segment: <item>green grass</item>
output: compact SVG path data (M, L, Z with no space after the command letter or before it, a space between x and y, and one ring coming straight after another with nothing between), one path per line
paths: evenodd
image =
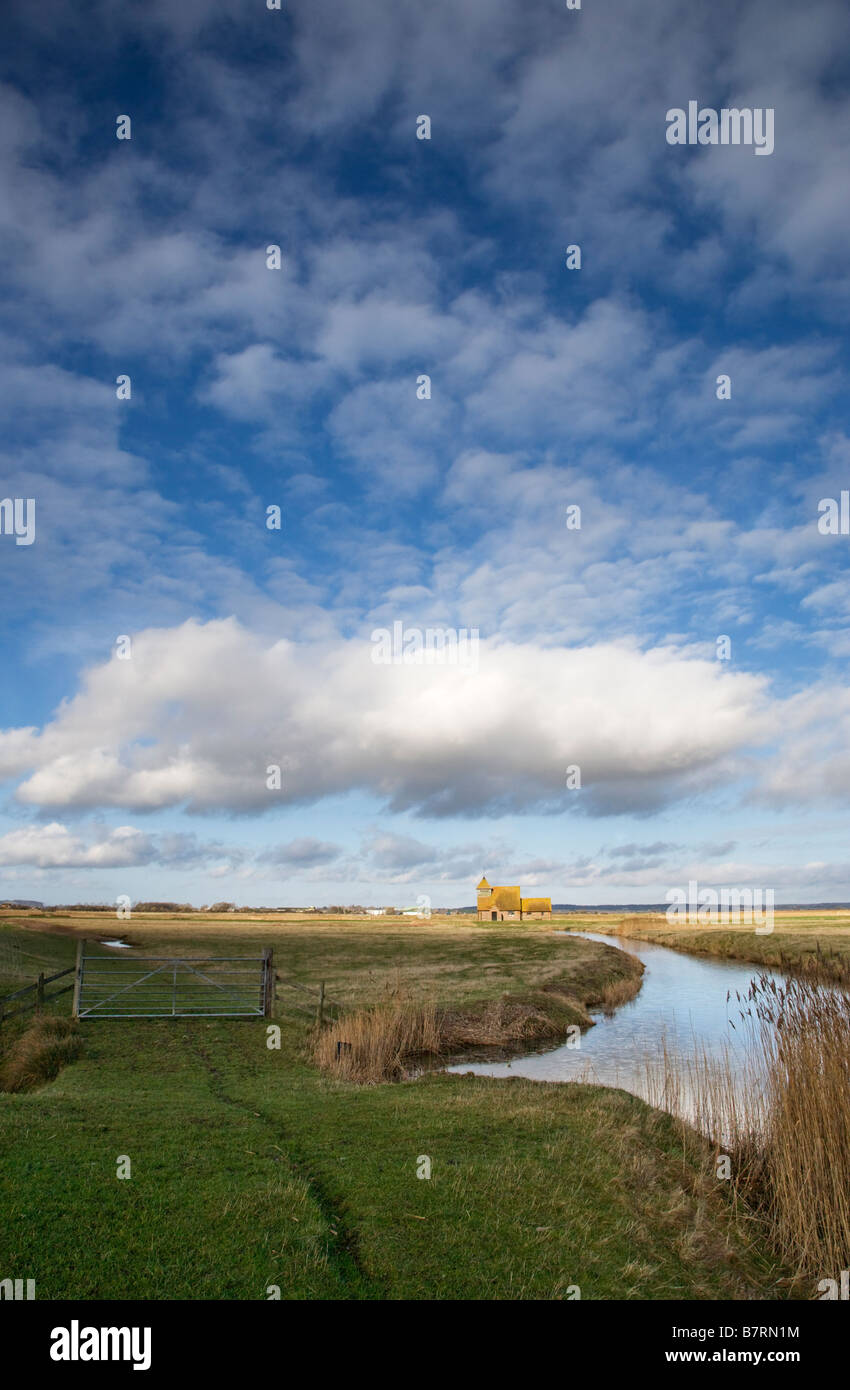
M307 1060L309 1022L281 1003L282 1047L267 1048L265 1021L177 1020L83 1022L83 1057L37 1092L0 1096L0 1276L35 1278L38 1298L263 1299L272 1284L288 1299L562 1299L577 1284L584 1299L749 1298L777 1296L776 1273L746 1242L714 1177L709 1148L623 1091L437 1074L397 1085L356 1087L322 1076ZM617 953L592 943L556 938L544 929L518 932L440 922L413 927L347 923L180 925L132 920L126 935L154 953L255 950L258 944L274 945L277 968L310 984L325 978L329 992L353 1007L378 999L389 978L444 1003L467 1003L509 990L520 994L569 975L578 999L587 999L622 970ZM1 936L47 958L39 969L73 958L73 939L16 929ZM131 1157L132 1178L115 1177L120 1155ZM417 1162L428 1155L432 1179L416 1179Z

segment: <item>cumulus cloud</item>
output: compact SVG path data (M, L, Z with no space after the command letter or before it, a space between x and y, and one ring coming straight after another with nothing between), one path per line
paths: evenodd
M97 825L88 832L74 831L60 821L22 827L0 835L0 866L30 866L40 868L123 868L150 865L166 868L188 869L206 866L225 853L231 866L245 857L239 848L226 848L218 842L202 842L195 835L183 832L151 834L129 825L107 829Z
M352 789L370 791L392 809L435 816L569 804L568 797L582 796L581 809L610 812L656 806L729 777L735 758L767 736L774 725L763 679L665 649L642 651L633 645L607 643L569 649L482 639L478 666L375 665L370 636L321 644L268 643L232 620L146 631L135 636L132 660L114 659L85 672L81 690L40 730L9 730L0 735L0 766L20 779L17 800L40 808L121 806L138 811L183 805L194 811L262 811L284 802L307 802ZM582 792L564 791L568 763L581 767ZM281 790L268 789L268 768L281 767Z
M150 862L155 855L151 837L129 826L119 827L105 835L103 839L88 844L61 823L54 822L41 826L32 826L8 832L0 837L0 865L28 865L41 868L56 867L123 867Z

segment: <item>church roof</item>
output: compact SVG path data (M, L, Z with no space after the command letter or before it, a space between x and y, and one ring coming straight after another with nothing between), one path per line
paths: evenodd
M491 907L507 911L521 911L521 890L520 885L514 886L497 886L492 889L490 905Z
M530 898L522 899L522 912L552 912L551 898L541 898Z
M484 875L481 880L477 886L477 891L488 890L489 892L491 886Z

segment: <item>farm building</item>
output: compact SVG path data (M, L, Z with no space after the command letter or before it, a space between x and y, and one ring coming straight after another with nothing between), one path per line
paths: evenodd
M552 914L551 899L539 897L535 898L522 898L520 886L491 886L484 876L477 887L477 916L479 921L520 920L531 918L551 919Z

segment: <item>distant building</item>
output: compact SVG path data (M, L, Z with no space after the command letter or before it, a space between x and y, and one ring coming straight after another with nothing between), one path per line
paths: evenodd
M544 919L552 919L551 898L522 898L520 886L491 886L484 876L477 887L477 916L479 921L518 920L535 918Z

